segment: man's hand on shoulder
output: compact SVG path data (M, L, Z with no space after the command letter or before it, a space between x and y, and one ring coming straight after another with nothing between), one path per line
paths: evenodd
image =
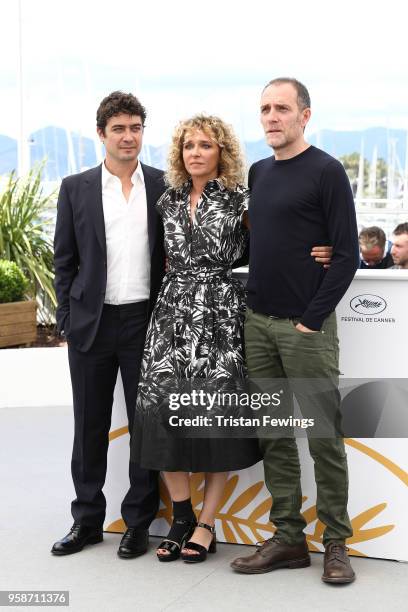
M324 268L329 268L331 261L333 252L333 248L330 246L314 246L312 248L311 255L317 263L322 263Z

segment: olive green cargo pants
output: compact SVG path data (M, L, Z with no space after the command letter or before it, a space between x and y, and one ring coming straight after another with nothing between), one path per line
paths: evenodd
M247 365L251 381L261 381L262 390L272 391L284 387L286 407L284 413L293 412L293 392L297 400L303 417L313 417L320 422L326 418L333 433L323 437L308 436L309 451L314 462L315 479L317 487L317 516L324 525L323 544L333 540L343 541L352 535L352 527L347 513L348 491L348 472L344 441L341 434L340 397L338 389L338 344L336 317L334 312L325 320L320 332L308 333L298 331L295 326L299 319L275 319L254 312L248 308L245 325L245 341ZM298 449L292 429L289 435L285 433L283 437L260 437L260 445L264 460L265 482L273 500L270 519L276 528L276 535L289 545L303 541L306 523L301 513L302 498ZM265 436L265 427L258 434ZM320 392L323 380L324 392Z

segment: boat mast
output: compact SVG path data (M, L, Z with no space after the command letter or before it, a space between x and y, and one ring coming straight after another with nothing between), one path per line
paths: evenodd
M362 199L364 195L364 139L362 139L361 142L360 156L359 161L359 165L357 183L357 187L356 200L358 201Z
M18 102L19 112L19 127L18 150L18 157L17 172L18 176L23 176L27 174L30 168L30 153L28 139L26 135L24 117L24 90L23 67L23 43L22 20L22 0L18 0L18 86L19 98Z
M373 151L371 164L370 169L368 192L370 196L376 197L377 189L377 166L378 154L377 145L375 145Z
M405 163L403 182L403 204L402 206L404 210L408 210L408 131L407 129L406 138Z

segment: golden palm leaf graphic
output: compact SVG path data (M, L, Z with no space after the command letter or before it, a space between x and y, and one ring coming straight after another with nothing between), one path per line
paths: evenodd
M385 502L368 509L355 517L351 520L353 531L353 536L347 540L347 545L350 553L356 556L367 556L355 549L350 547L351 544L357 544L362 542L380 537L385 534L394 529L395 525L386 525L374 528L364 529L364 526L383 511L387 505ZM321 521L317 519L313 533L307 535L307 539L310 550L315 551L321 550L315 544L323 544L323 534L325 526ZM308 524L317 518L316 513L316 505L302 513ZM309 511L308 517L315 517L308 521L306 517Z
M272 535L275 529L269 521L269 514L271 506L271 500L269 496L261 501L254 507L255 500L265 485L262 481L256 482L234 498L234 494L239 481L239 475L233 475L228 479L215 517L221 524L226 542L252 544L265 539L265 533ZM349 546L380 537L392 530L395 525L384 525L379 527L364 529L366 525L386 508L387 503L381 503L363 512L352 519L353 535L347 542L351 554L357 556L367 556L356 549ZM306 535L310 551L320 551L323 543L324 524L317 517L316 504L303 510L303 515L308 526L315 522L313 533ZM191 479L191 497L194 510L198 516L203 501L204 485L204 474L192 474ZM172 502L165 485L161 481L160 490L162 504L156 518L164 518L170 526L172 519ZM121 532L125 529L124 522L120 519L108 526L107 531ZM245 516L239 516L248 506L252 507L251 512ZM306 501L308 497L302 497L302 503Z
M233 498L240 476L235 474L228 479L217 511L216 518L221 524L226 542L252 544L265 538L265 533L272 535L275 529L269 521L269 514L271 506L271 500L269 496L261 501L254 507L255 500L265 484L261 481L253 484L235 499ZM353 535L347 542L348 545L353 545L380 537L394 529L395 525L384 525L379 527L363 529L367 524L387 507L387 503L382 503L366 510L352 519ZM405 484L408 484L408 474L385 456L354 439L345 439L345 443L365 454L379 463ZM317 517L316 505L304 508L302 513L308 526L314 524L313 533L306 535L310 551L322 551L324 525ZM194 510L198 516L202 504L204 492L204 475L197 473L191 476L191 497ZM164 518L170 526L172 519L172 505L170 497L164 484L160 481L161 506L156 518ZM105 530L118 533L125 531L126 527L122 519L118 519L110 524ZM109 437L111 441L128 433L127 426L110 432ZM356 549L349 547L350 554L357 556L367 556ZM246 516L235 516L243 512L249 504L252 508L251 512ZM308 497L303 497L302 504L306 501Z

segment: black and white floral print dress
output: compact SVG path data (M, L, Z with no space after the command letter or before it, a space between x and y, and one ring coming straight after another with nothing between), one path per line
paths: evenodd
M208 182L197 205L193 222L189 216L191 181L186 182L180 189L168 189L156 204L163 221L168 267L148 328L141 370L132 443L132 457L145 468L167 471L217 472L246 468L260 460L257 440L249 438L221 438L204 427L199 434L168 426L170 414L179 418L181 411L173 413L169 409L169 394L179 394L186 384L194 383L196 388L217 389L237 386L245 377L243 325L245 308L245 295L241 283L232 277L231 267L242 255L248 239L247 231L242 224L242 217L247 204L248 192L243 186L233 191L226 189L220 180L216 179Z

